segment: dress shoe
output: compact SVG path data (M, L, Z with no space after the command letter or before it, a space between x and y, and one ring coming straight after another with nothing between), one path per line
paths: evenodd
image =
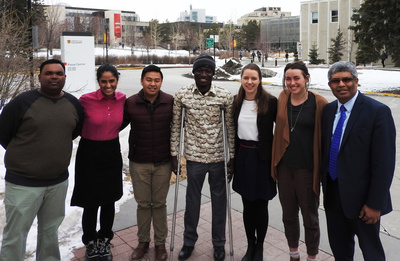
M157 245L155 246L156 258L157 261L163 261L167 260L168 255L167 254L166 247L165 249L165 244L160 244L162 245Z
M290 257L290 261L300 261L300 258L296 258Z
M217 261L221 261L225 259L225 251L224 246L214 246L214 260Z
M184 260L188 259L191 255L194 248L194 246L188 246L184 245L181 250L179 254L178 260L179 259L180 260Z
M147 251L148 251L149 247L149 242L139 242L139 243L136 248L133 252L130 258L130 261L137 261L141 260Z

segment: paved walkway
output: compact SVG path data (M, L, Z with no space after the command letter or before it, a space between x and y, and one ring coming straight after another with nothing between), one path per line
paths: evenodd
M117 231L112 242L114 246L112 250L114 257L114 261L129 261L131 253L138 243L137 239L136 212L136 203L133 198L122 205L115 218L114 231ZM391 189L394 211L382 218L381 227L381 239L383 243L388 261L398 261L398 251L400 244L400 239L397 233L400 221L399 208L400 204L399 197L400 186L399 179L400 159L398 154L395 176ZM281 207L277 196L269 204L269 226L264 245L264 261L288 261L289 257L286 240L283 231ZM199 239L189 260L212 260L213 251L211 241L211 205L207 182L204 182L201 215L198 229ZM242 218L242 203L240 197L237 193L232 193L232 212L233 230L234 260L241 260L247 248ZM186 181L181 181L179 187L179 195L173 260L177 260L178 254L182 246L183 222L186 188ZM319 209L321 235L319 261L333 261L327 237L325 211L321 205ZM400 122L400 114L396 99L375 96L375 98L391 106L396 123ZM172 216L174 198L175 185L171 185L167 199L169 232L171 232ZM85 248L80 245L73 250L74 256L73 261L84 261ZM152 244L150 250L142 260L155 260L154 253L154 248ZM357 241L354 260L358 261L363 260ZM300 250L303 261L306 256L305 244L301 241ZM229 241L225 244L226 256L225 260L229 261ZM400 151L400 133L397 137L397 150ZM273 60L269 58L265 65L274 66ZM169 254L170 233L167 240L167 250ZM384 70L399 69L388 66ZM324 96L331 96L331 92L325 92ZM301 227L302 241L305 233ZM281 89L277 87L276 93L279 94ZM400 126L396 126L399 133ZM377 66L373 69L382 69ZM279 60L278 66L282 65ZM385 226L389 226L388 231Z
M198 227L199 238L191 257L188 260L204 261L209 260L213 260L213 250L211 242L211 202L202 204L201 211L201 215ZM128 261L133 250L138 243L137 235L137 225L132 227L118 231L112 241L112 252L114 256L114 261ZM269 227L264 245L264 260L289 261L289 256L287 252L287 245L284 233L272 227ZM247 243L242 220L242 213L232 209L233 238L234 260L241 260L247 249ZM178 255L183 243L182 235L184 230L183 221L184 211L177 212L175 244L173 254L173 259L178 261ZM75 257L71 261L85 261L85 248L83 247L73 251ZM149 250L142 261L155 260L154 246L152 243ZM320 252L318 256L319 260L324 261L332 261L335 259L332 256L324 252ZM230 260L230 250L229 237L227 233L227 242L225 246L226 254L225 260ZM302 242L300 246L301 256L305 258L305 246ZM172 220L172 213L168 217L169 232L171 233ZM167 240L167 251L170 253L169 243L171 238L169 233Z

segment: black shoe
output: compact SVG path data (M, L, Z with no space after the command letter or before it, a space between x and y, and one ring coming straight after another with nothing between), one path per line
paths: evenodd
M263 259L263 243L257 243L255 249L255 251L253 261L262 261Z
M248 240L248 247L245 255L242 259L241 261L252 261L253 259L255 250L256 242L255 240Z
M102 239L99 239L98 248L98 253L100 257L102 257L101 261L109 261L113 260L112 251L111 253L110 244L110 239L106 238Z
M194 248L194 246L188 246L184 245L181 250L179 254L178 260L179 259L180 260L184 260L188 259L191 255Z
M86 246L86 260L95 260L98 256L98 251L97 242L95 241L90 241Z
M225 259L225 251L224 246L214 246L214 260L217 261L221 261Z

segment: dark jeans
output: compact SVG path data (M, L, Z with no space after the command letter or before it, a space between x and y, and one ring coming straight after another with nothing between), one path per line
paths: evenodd
M224 178L224 162L212 163L202 163L191 161L187 161L187 180L186 203L186 207L184 219L185 230L184 231L184 245L190 246L194 246L198 238L197 229L200 214L201 198L201 192L206 175L208 172L208 180L210 187L212 210L212 242L214 246L223 246L226 240L225 236L226 218L226 190Z

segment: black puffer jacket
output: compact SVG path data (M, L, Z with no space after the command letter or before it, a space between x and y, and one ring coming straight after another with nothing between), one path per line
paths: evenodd
M124 124L131 124L131 127L129 139L129 160L139 163L155 163L165 161L170 159L170 139L173 103L173 96L161 91L160 90L159 95L153 104L144 99L143 89L140 92L130 97L126 100L124 112Z

